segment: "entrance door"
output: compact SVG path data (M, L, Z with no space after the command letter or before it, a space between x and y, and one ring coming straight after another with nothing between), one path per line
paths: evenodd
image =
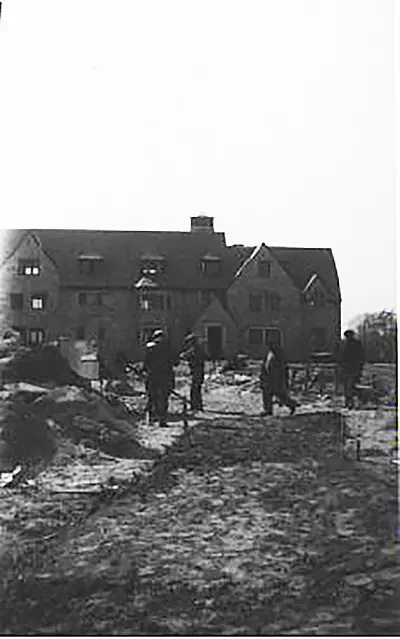
M212 326L207 326L207 342L208 352L209 356L212 361L216 361L222 358L223 355L222 350L222 326L218 325Z

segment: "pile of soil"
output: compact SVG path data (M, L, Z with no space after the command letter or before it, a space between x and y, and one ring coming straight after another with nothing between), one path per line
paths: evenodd
M51 429L40 416L33 412L30 405L18 399L7 402L2 411L0 426L0 470L7 472L14 468L18 463L23 462L25 466L35 465L42 461L49 461L55 452L57 446Z
M73 384L80 386L88 386L89 382L80 376L70 367L69 363L61 354L57 347L46 343L42 347L31 349L24 347L19 347L13 354L9 362L6 363L3 370L3 382L27 381L38 383L52 382L58 385Z
M82 444L91 449L96 449L113 456L124 458L148 458L155 453L138 444L136 426L131 415L122 403L112 405L96 393L74 386L65 386L49 390L44 389L44 394L33 393L27 402L26 393L21 394L18 390L9 396L3 405L0 417L0 471L8 472L21 462L26 466L34 466L41 462L49 462L56 452L68 448L74 451L74 445Z
M136 425L132 414L126 409L122 403L112 404L96 393L72 386L66 386L53 390L34 401L31 408L34 414L41 417L61 439L67 439L76 444L81 443L89 447L101 450L106 453L114 456L126 458L133 457L146 457L148 452L136 440Z

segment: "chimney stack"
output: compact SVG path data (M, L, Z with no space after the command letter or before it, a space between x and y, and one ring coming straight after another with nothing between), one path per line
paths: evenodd
M204 215L198 215L200 216L191 217L191 233L206 233L210 234L214 233L214 218Z

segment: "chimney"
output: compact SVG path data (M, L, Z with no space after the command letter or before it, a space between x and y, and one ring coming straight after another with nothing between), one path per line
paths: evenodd
M214 218L204 215L200 215L195 217L191 217L191 233L206 233L210 234L214 233Z

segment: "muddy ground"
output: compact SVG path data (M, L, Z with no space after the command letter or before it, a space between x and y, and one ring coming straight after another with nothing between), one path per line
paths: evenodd
M51 463L43 466L25 484L1 490L0 521L2 536L0 563L2 568L0 626L3 634L210 634L307 634L322 635L399 634L400 569L397 560L397 504L396 425L389 399L378 407L344 412L341 399L328 392L320 397L316 391L294 391L302 406L294 417L277 405L275 417L260 417L261 397L251 380L211 374L206 382L205 413L189 420L189 431L183 428L178 400L173 402L170 429L147 426L139 416L145 400L139 395L124 399L127 406L136 410L132 420L132 440L138 444L126 457L115 457L93 446L63 438ZM187 377L183 373L177 379L179 392L187 392ZM356 458L357 430L362 433L360 461Z

